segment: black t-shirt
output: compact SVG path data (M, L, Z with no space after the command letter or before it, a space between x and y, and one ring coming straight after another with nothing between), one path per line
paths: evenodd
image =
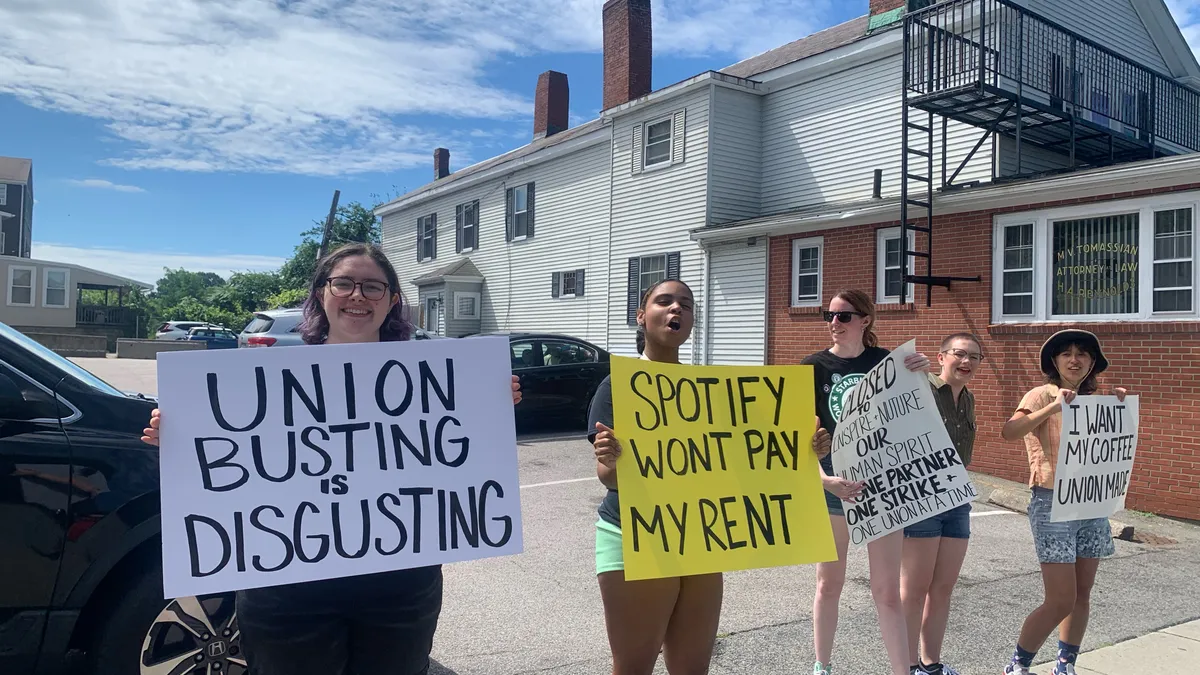
M862 354L852 359L843 359L826 350L804 358L801 364L814 366L814 376L817 412L823 427L832 434L836 427L836 421L841 413L845 395L872 369L888 356L889 350L877 347L868 347ZM833 475L832 453L821 459L821 465L827 475Z
M605 377L598 387L591 401L588 426L589 431L588 438L589 442L594 442L596 434L596 422L613 429L613 409L610 377ZM605 497L598 508L598 514L602 520L618 527L620 526L620 509L617 489L609 488Z

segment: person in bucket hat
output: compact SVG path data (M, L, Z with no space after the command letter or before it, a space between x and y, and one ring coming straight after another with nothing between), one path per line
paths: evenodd
M1091 592L1100 559L1115 553L1108 518L1083 519L1063 522L1050 522L1062 425L1062 409L1078 395L1098 394L1097 376L1110 368L1097 336L1087 330L1067 329L1054 333L1040 349L1040 366L1047 383L1026 393L1013 416L1003 427L1002 436L1008 441L1024 440L1030 467L1030 485L1032 493L1028 516L1041 569L1045 591L1044 602L1025 619L1011 662L1004 669L1005 675L1027 675L1037 650L1055 628L1059 627L1059 649L1054 675L1075 675L1075 663L1089 617ZM1111 391L1122 401L1126 394L1125 388L1116 387Z

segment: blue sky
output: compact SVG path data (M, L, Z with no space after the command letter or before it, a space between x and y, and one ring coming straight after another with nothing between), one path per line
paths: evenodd
M216 271L276 268L309 226L326 212L334 189L341 189L343 203L390 196L429 182L434 147L449 147L454 171L524 144L532 135L532 99L538 73L553 68L570 77L572 126L600 112L601 88L601 0L527 0L517 4L486 0L5 0L0 11L0 155L33 158L35 176L34 257L79 264L153 283L164 266ZM866 12L867 0L654 0L654 88L737 61ZM1200 0L1167 0L1193 46L1200 46Z

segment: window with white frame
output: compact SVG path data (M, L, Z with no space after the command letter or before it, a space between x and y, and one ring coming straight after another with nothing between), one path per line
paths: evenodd
M914 238L913 233L909 232L908 247L901 244L901 228L880 229L877 233L877 278L876 303L898 303L902 286L903 258L908 250L912 250ZM906 301L911 301L913 297L913 284L909 283L904 289ZM910 274L912 273L910 260Z
M644 168L670 164L671 159L672 125L672 118L668 118L646 124L644 139Z
M792 307L820 306L822 301L821 277L823 253L823 238L818 237L793 240L792 249Z
M432 260L436 258L436 213L418 218L417 222L418 234L419 257L421 261Z
M68 308L69 269L44 269L43 288L43 306L49 308Z
M7 206L7 193L8 185L6 184L0 183L0 206Z
M9 266L7 304L21 306L34 306L34 286L36 278L36 268L32 267L18 266Z
M667 278L667 254L644 256L640 258L639 267L639 286L638 297L641 298L651 286L662 281Z
M514 239L518 240L526 238L529 233L528 190L528 185L521 185L516 187L512 188L512 235Z
M454 295L455 319L458 320L480 319L480 312L479 308L481 296L481 293L465 292L456 292Z
M560 272L559 297L574 297L577 292L577 273L573 271Z
M1200 192L1065 208L1029 214L1019 214L997 218L993 318L997 321L1086 321L1167 319L1196 316L1197 254L1195 231Z

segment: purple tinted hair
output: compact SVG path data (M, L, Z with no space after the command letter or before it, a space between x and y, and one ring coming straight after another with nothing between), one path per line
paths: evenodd
M348 258L363 256L370 258L384 271L391 293L399 293L399 280L394 268L381 249L373 244L351 243L340 247L319 261L310 285L310 291L303 305L303 319L299 329L306 344L324 344L328 337L329 322L322 303L322 295L329 276L338 263ZM402 295L400 301L395 304L386 316L379 330L380 341L404 341L410 338L412 326L403 316L404 305Z

